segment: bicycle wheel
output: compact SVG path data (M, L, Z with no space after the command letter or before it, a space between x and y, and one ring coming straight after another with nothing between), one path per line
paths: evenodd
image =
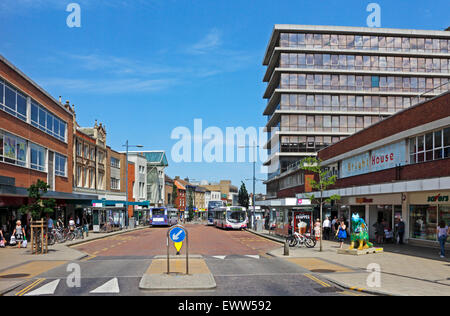
M75 239L75 234L72 232L70 232L67 236L67 240L72 241Z
M289 247L294 247L296 246L298 242L296 238L292 236L288 237L286 240L288 241Z
M54 234L53 233L49 233L48 236L48 245L51 246L55 244L56 243L56 239Z
M314 248L316 244L316 241L314 239L310 238L305 238L305 240L304 241L307 248Z

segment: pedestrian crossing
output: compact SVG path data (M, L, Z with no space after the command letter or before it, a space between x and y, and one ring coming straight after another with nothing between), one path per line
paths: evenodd
M30 285L15 295L34 296L55 295L56 291L64 286L65 282L61 282L61 279L57 279L44 284L45 279L40 279L34 282ZM89 290L89 294L120 294L120 290L118 278L114 278L90 291ZM36 287L40 285L37 289Z

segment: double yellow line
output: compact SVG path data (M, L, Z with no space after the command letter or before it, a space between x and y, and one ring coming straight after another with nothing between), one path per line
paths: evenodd
M325 287L331 287L331 285L327 283L320 280L312 275L308 274L304 274L305 276L319 284Z
M22 296L41 283L45 280L47 279L43 278L42 279L38 279L34 282L23 289L14 295L17 296Z

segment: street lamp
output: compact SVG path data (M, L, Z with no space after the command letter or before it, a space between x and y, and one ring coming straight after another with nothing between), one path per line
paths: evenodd
M126 144L121 146L126 147L126 179L125 183L126 187L126 199L125 203L126 211L126 228L128 229L128 188L128 149L129 147L142 148L145 146L141 145L129 145L128 140L124 143Z
M253 211L251 215L251 224L253 230L253 220L255 212L255 185L256 179L255 175L256 157L256 148L257 148L261 147L259 145L255 145L255 143L254 141L252 146L239 146L239 148L254 148L253 165L253 190L252 203Z

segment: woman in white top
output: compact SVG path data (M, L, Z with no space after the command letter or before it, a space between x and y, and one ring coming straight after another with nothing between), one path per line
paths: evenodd
M23 240L24 232L24 230L21 225L21 221L19 219L16 223L16 226L13 232L13 234L15 237L16 241L18 245L18 248L21 248L21 244Z
M439 223L437 230L438 240L440 245L441 251L440 257L443 258L445 258L445 245L447 238L450 233L450 230L448 226L446 225L444 220L441 220Z

